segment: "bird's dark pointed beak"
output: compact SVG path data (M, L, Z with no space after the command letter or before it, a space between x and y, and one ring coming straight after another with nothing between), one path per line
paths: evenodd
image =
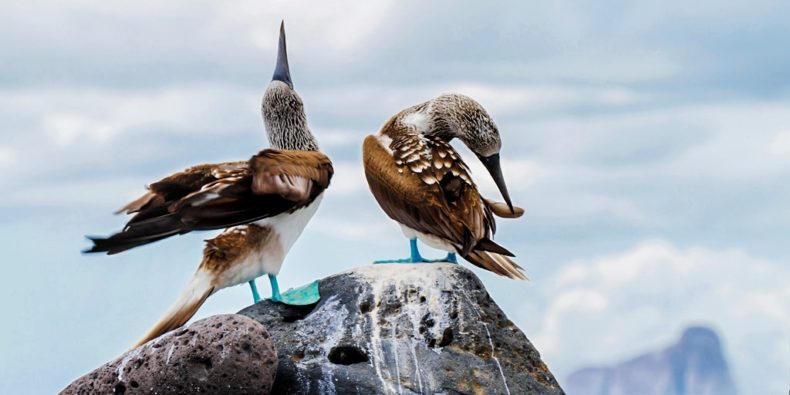
M277 80L285 83L293 89L293 85L289 69L286 45L286 40L284 28L284 21L281 22L279 40L277 61L272 80Z
M486 157L478 155L478 157L484 165L491 175L511 212L514 213L514 209L510 198L501 168L500 161L500 156L499 153Z

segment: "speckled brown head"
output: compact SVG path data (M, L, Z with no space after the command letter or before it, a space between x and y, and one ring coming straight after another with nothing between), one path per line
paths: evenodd
M440 126L436 129L439 133L450 134L450 138L457 137L478 157L490 173L512 213L513 209L500 164L500 151L502 144L498 128L488 113L479 103L467 96L459 94L446 94L438 97L429 104L432 111L435 125Z
M276 149L304 150L315 151L319 149L317 141L311 132L308 126L303 102L294 89L289 68L284 27L284 23L281 23L276 67L271 81L264 94L262 102L262 114L270 145Z

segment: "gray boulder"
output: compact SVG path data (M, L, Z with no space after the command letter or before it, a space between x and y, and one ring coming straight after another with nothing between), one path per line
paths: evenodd
M209 317L172 332L133 350L76 380L63 390L61 394L173 394L199 393L246 394L268 394L271 390L277 368L277 355L268 332L260 323L241 315L229 314Z
M508 319L488 294L479 279L469 270L455 264L389 264L361 267L320 280L321 301L314 306L296 307L264 301L239 312L262 323L269 331L277 348L279 367L272 392L280 394L369 394L379 393L512 394L563 394L562 390L534 347L521 331Z

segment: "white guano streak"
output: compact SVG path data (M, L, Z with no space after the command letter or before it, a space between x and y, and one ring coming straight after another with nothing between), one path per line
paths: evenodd
M139 355L143 349L143 346L129 352L121 361L117 369L118 379L120 381L124 381L124 370L129 361Z
M486 323L481 320L482 316L474 304L469 297L465 290L461 290L467 302L472 309L475 313L480 322L483 326L487 335L488 341L491 348L491 357L495 362L499 371L501 377L507 394L510 395L510 393L506 378L499 360L495 355L495 350L491 335Z
M419 392L432 391L425 385L416 352L418 340L421 336L419 332L420 321L427 313L433 317L435 324L429 330L433 338L440 339L445 328L450 326L449 312L450 308L442 296L442 291L451 288L445 272L434 267L427 271L416 265L400 264L378 264L378 265L354 269L354 274L371 286L372 302L373 307L370 313L371 353L371 362L382 385L390 393L402 393L401 374L401 362L399 358L396 334L397 322L402 317L406 317L410 322L413 331L410 342L409 353L414 366L414 376ZM379 303L383 302L378 296L387 293L386 287L394 287L394 294L402 294L409 289L418 289L426 299L424 303L411 303L407 301L401 304L401 312L393 317L384 318L380 310ZM391 329L390 343L392 356L395 363L395 372L389 371L381 337L383 330L379 322L386 322ZM397 378L398 384L397 389L386 379L390 379ZM436 353L441 353L441 349L432 349Z

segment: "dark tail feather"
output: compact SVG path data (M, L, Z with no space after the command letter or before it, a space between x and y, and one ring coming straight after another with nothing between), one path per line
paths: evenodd
M484 239L479 240L475 247L476 250L479 250L491 252L511 257L515 257L515 255L511 252L502 246L487 238L482 238Z
M507 256L491 252L480 250L475 250L464 256L465 259L477 266L495 273L512 279L529 280L524 274L521 267L513 261Z
M184 227L180 220L174 216L168 215L149 219L138 223L130 224L126 229L107 238L92 237L88 237L94 244L91 248L83 251L85 253L92 253L105 252L110 255L122 252L126 250L150 243L184 232Z
M123 240L113 239L113 237L107 238L98 238L88 237L94 244L91 248L81 251L84 253L98 253L105 252L109 255L115 254L143 245L145 245L166 238L176 233L155 237L151 237L143 239Z

